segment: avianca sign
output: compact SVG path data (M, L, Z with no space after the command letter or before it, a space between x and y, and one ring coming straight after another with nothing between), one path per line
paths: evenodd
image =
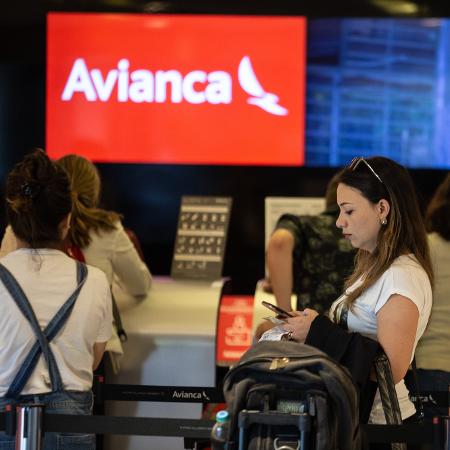
M126 59L121 59L118 63L116 68L109 71L104 76L99 69L89 70L83 58L78 58L74 63L62 95L62 101L70 101L75 92L83 93L87 101L109 101L113 90L117 85L117 101L122 102L130 101L135 103L148 102L156 102L161 103L168 101L175 103L179 103L184 100L192 104L200 104L206 102L213 104L231 103L231 89L232 81L228 72L216 71L209 73L199 70L192 71L184 76L177 70L157 70L154 74L150 70L140 69L129 72L130 62ZM206 85L203 90L197 90L193 88L197 85ZM171 89L171 95L167 95L169 85Z
M297 165L303 164L304 127L305 21L301 18L281 18L197 16L156 16L93 14L50 14L48 18L47 117L47 149L54 158L69 152L81 153L96 161L207 164Z
M61 97L62 101L70 101L76 92L83 93L87 101L108 101L111 97L113 90L117 85L117 101L122 102L130 101L135 103L148 102L163 103L167 101L174 103L179 103L183 100L193 104L199 104L207 102L211 104L229 104L232 100L232 78L229 73L222 71L214 71L210 73L200 70L194 70L183 76L178 70L171 70L165 71L159 70L154 73L148 70L140 69L129 72L130 62L126 59L121 59L117 65L117 69L111 69L105 76L97 69L89 70L84 59L78 58L74 63ZM259 82L252 68L249 56L245 56L240 62L238 71L239 79L242 89L251 95L247 103L258 106L270 114L281 115L288 115L287 109L278 105L278 96L264 91ZM170 97L168 93L169 85L171 89Z

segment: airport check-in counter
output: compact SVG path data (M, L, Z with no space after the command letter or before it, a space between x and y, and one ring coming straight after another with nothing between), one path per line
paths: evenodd
M215 351L217 315L225 279L213 282L182 280L175 280L168 277L154 277L152 288L146 298L140 301L118 294L116 300L119 307L124 328L128 336L128 340L124 345L124 354L120 364L121 368L118 374L107 373L107 383L145 385L176 386L195 386L214 387L216 370ZM202 403L175 403L151 402L108 401L106 405L106 414L116 416L201 419ZM114 435L105 438L105 450L141 450L146 449L175 450L184 448L183 438L170 437L124 436Z

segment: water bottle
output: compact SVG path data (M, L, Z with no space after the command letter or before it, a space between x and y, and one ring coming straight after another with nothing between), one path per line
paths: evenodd
M211 434L211 450L226 450L227 446L226 444L228 433L230 416L227 410L222 410L216 413L216 422L212 429Z

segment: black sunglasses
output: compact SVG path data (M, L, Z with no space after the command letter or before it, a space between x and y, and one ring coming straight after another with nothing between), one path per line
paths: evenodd
M362 162L366 165L373 174L379 181L380 183L384 184L381 178L376 172L365 158L361 157L357 157L353 158L348 167L350 170L354 171L359 165Z

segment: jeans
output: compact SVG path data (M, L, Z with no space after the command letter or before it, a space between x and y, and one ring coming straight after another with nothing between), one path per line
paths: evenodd
M85 392L65 391L55 393L21 396L17 403L41 403L45 405L45 413L58 414L83 415L92 415L92 409L93 399L91 391ZM95 435L89 434L57 433L45 433L43 445L43 450L95 450ZM0 450L14 450L15 446L15 438L0 431ZM0 397L0 411L4 412L5 406L10 402L5 399Z

